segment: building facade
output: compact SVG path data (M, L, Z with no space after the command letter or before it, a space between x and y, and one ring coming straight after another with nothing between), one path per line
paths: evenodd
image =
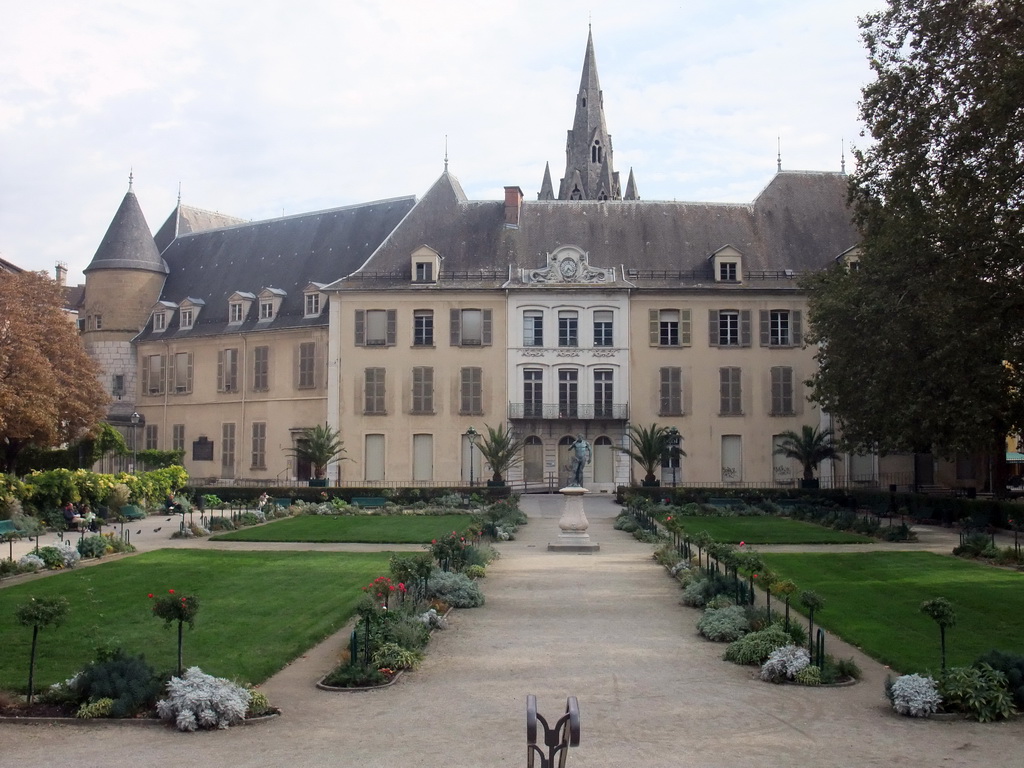
M567 470L567 445L582 433L595 448L584 482L599 491L639 478L621 448L632 424L676 426L686 455L663 466L662 482L790 484L799 477L798 468L772 452L782 432L824 422L803 384L814 370L814 348L806 344L806 301L798 287L799 276L848 257L858 240L846 203L846 177L839 172L777 172L751 204L642 201L632 169L622 189L606 124L592 37L588 38L573 125L567 134L566 167L556 190L546 165L535 201L511 184L502 200L469 200L448 166L421 198L404 197L261 222L240 222L179 205L155 237L150 235L133 192L129 191L87 273L84 333L88 347L103 362L112 392L122 387L121 415L136 411L145 418L144 447L184 449L186 466L194 477L292 483L310 476L291 453L306 428L325 423L340 430L348 454L330 470L331 480L356 484L462 484L489 476L467 435L505 422L526 442L522 461L508 479L529 484L563 483Z

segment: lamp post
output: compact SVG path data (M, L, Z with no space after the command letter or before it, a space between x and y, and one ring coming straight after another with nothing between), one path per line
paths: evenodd
M469 455L469 482L471 489L474 485L474 448L479 437L479 434L472 425L467 430L467 436L470 444Z
M132 446L133 452L132 473L135 474L137 467L137 428L141 419L139 412L133 412L130 417L130 421L132 426Z
M678 429L673 425L668 431L668 438L670 462L672 469L672 487L676 488L676 478L678 459L678 447L680 443L680 437Z

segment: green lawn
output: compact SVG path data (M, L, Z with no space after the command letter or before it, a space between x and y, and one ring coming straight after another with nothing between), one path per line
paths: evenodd
M686 532L693 535L706 530L716 542L736 544L743 542L747 544L830 544L864 543L874 541L870 537L834 530L810 523L772 516L744 516L732 517L710 516L681 516L673 519L682 524Z
M165 593L169 589L199 596L200 606L194 630L184 629L184 665L198 665L208 673L258 684L344 624L352 614L365 586L376 577L388 573L389 553L232 552L185 550L162 550L68 572L0 589L0 689L25 689L33 630L16 623L15 607L30 597L65 595L72 607L66 624L40 632L36 679L36 689L70 676L94 657L94 648L115 639L130 653L143 653L156 670L173 670L176 664L176 628L168 629L152 613L148 593Z
M426 544L453 531L462 531L474 520L471 515L455 514L447 515L330 516L304 515L281 519L265 525L247 528L211 537L215 540L262 542L401 543Z
M826 598L825 608L815 614L815 621L865 652L902 673L934 671L940 668L940 644L937 624L918 610L922 601L941 596L951 600L959 617L956 626L947 630L947 665L968 665L980 654L993 648L1024 654L1024 574L926 552L867 552L863 553L762 554L767 565L780 575L793 580L801 590L812 589Z

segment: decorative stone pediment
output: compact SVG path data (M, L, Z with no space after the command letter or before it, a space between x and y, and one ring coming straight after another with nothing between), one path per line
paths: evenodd
M575 247L567 246L548 254L546 267L536 269L521 269L521 278L524 283L567 284L600 284L615 283L615 268L606 268L592 267L589 262L589 254Z

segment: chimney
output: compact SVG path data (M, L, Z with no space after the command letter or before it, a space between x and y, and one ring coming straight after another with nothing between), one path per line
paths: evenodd
M517 186L505 186L505 226L508 228L518 228L520 216L521 207L524 196L523 191Z
M55 269L55 278L58 285L62 287L66 286L66 281L68 270L67 264L63 262L57 262Z

